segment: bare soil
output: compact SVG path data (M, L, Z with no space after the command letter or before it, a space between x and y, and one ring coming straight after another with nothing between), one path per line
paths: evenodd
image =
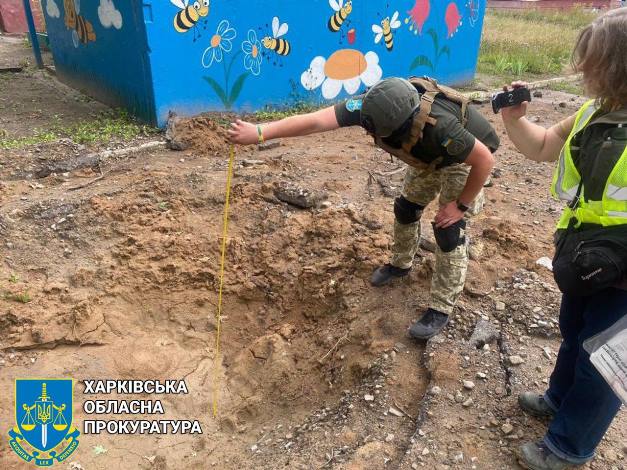
M516 406L515 395L525 388L543 390L560 343L556 322L560 297L549 271L535 264L538 258L552 255L551 231L560 207L547 196L552 166L525 161L507 139L499 119L483 104L480 109L494 123L503 139L485 210L471 225L471 262L466 289L447 333L425 345L411 341L405 332L426 306L434 254L423 248L409 277L379 290L368 285L371 270L388 259L393 221L392 203L402 184L401 165L375 147L360 129L345 129L327 134L283 141L270 150L238 149L233 185L225 280L221 358L215 361L216 312L222 220L228 153L223 128L203 117L184 127L193 147L185 151L157 150L101 160L99 164L37 178L38 170L53 162L71 162L102 148L77 146L66 140L0 154L0 288L5 295L0 302L0 423L6 432L14 421L13 380L17 377L59 376L76 378L74 423L93 418L80 410L84 400L115 397L83 395L83 379L184 379L191 393L161 397L168 419L199 419L204 435L126 436L84 435L72 461L85 469L247 469L260 468L409 469L516 469L515 450L523 442L540 438L546 424L525 416ZM2 82L3 122L13 133L25 135L56 105L72 120L101 106L50 95L43 79L22 73ZM623 413L616 420L589 469L624 469L627 422ZM546 126L575 111L583 98L547 91L532 104L531 114ZM280 201L275 194L276 185L289 184L326 194L327 201L305 210ZM478 320L484 318L498 330L497 339L479 350L467 343ZM4 430L0 439L1 468L25 468L9 448ZM218 419L211 416L212 378L217 370L220 388ZM425 238L430 239L429 221L435 211L432 207L423 219ZM508 356L520 355L525 363L510 367ZM462 379L476 382L473 390L462 389ZM41 98L30 104L19 91ZM505 434L501 426L511 423L514 430ZM13 300L28 292L27 303ZM27 117L37 107L44 113ZM29 87L13 86L18 79Z

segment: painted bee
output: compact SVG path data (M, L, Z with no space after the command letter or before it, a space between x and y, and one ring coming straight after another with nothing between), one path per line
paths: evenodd
M336 32L340 31L341 26L346 20L349 15L352 11L352 0L348 0L345 5L343 0L329 0L329 4L335 12L329 19L328 23L328 27L332 32Z
M268 36L264 37L261 42L266 49L271 50L282 56L286 56L290 54L291 50L291 44L285 39L280 38L287 33L289 28L287 23L280 23L279 18L275 16L272 22L272 37Z
M172 4L179 8L180 10L175 16L173 21L175 30L180 33L184 33L193 28L194 32L194 42L200 35L197 30L198 26L197 24L200 20L200 18L208 16L210 8L210 0L197 0L191 5L189 5L189 0L170 0Z
M387 17L382 20L380 25L376 24L372 24L372 31L376 34L375 39L375 43L379 43L383 37L384 39L385 45L388 51L392 51L393 47L393 31L401 26L401 23L398 19L399 13L397 10L391 18Z
M64 5L65 15L64 19L66 27L72 30L72 40L75 47L78 47L80 43L85 44L91 41L96 41L96 36L92 24L82 16L80 16L80 0L64 0Z

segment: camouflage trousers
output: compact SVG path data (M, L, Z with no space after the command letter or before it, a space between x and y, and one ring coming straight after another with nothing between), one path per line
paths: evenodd
M456 200L464 188L470 169L469 165L459 164L446 167L440 170L422 172L412 167L408 167L405 177L402 195L409 201L426 207L431 202L439 195L439 204L443 205ZM436 244L435 261L435 270L431 281L430 300L429 307L448 314L452 313L454 307L463 290L466 276L468 261L468 238L466 235L466 243L447 253L443 252ZM410 268L419 245L421 229L421 224L420 220L414 223L402 224L395 220L392 265L401 268ZM465 215L468 228L469 218L479 213L483 207L484 199L483 190L470 206Z

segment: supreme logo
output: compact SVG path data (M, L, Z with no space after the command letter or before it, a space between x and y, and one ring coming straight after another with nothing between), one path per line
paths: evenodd
M598 269L584 276L581 276L581 279L586 281L597 275L602 272L603 268L598 268Z

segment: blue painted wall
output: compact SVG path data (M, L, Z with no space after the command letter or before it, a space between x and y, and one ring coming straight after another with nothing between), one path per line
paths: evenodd
M73 87L114 107L121 107L149 122L156 122L145 29L141 2L124 0L42 0L42 4L50 45L59 79Z
M96 28L98 40L76 48L68 38L67 30L49 28L55 61L61 59L67 80L82 83L95 75L109 97L118 94L128 102L151 106L152 120L163 126L170 110L185 115L221 110L250 111L268 106L275 107L288 106L296 102L330 102L360 92L385 76L431 75L448 84L459 84L471 80L475 70L485 6L485 0L288 0L247 1L235 0L148 0L128 2L113 0L123 19L123 28ZM111 0L93 0L84 15L93 19L98 2L108 4ZM384 18L392 19L391 33L378 38ZM141 112L142 118L151 113ZM99 21L96 13L94 25Z

